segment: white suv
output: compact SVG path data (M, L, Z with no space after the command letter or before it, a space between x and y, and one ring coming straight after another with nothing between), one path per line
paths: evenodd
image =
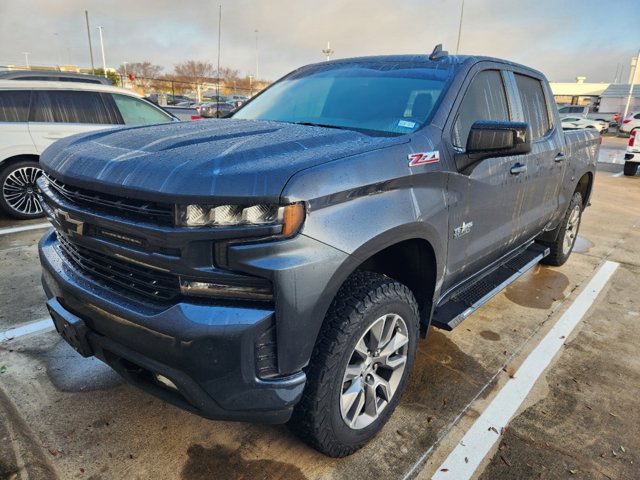
M0 209L16 218L34 218L44 215L36 194L36 179L42 174L37 162L43 150L56 140L74 134L123 125L155 124L177 121L174 117L131 91L114 87L96 84L68 82L0 80Z
M623 121L620 125L619 132L630 133L635 130L637 131L640 130L640 115L639 111L634 113L630 113Z

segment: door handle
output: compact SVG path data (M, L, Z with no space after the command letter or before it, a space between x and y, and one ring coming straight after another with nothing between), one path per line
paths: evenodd
M518 175L522 173L526 173L527 171L527 165L517 164L510 169L510 173L513 175Z
M565 160L566 158L565 154L561 152L557 154L554 159L555 162L561 162Z

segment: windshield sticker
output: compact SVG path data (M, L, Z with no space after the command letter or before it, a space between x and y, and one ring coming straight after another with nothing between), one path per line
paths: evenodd
M417 153L409 154L408 158L410 161L409 166L411 167L428 164L437 163L440 161L439 155L439 151L431 151L433 152Z
M411 121L401 120L399 122L398 120L397 126L400 127L413 129L416 125L416 123Z

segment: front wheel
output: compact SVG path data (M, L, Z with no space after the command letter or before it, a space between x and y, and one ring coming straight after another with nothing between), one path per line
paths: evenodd
M580 192L575 192L570 202L569 206L561 223L556 238L553 242L540 242L550 248L550 254L541 261L544 264L555 266L561 266L567 261L571 253L578 234L581 219L583 204L582 197Z
M15 218L22 219L28 219L41 217L44 215L43 210L37 195L37 189L36 180L41 176L42 172L37 162L24 160L8 164L0 173L0 208L6 213Z
M342 286L328 313L320 333L309 365L306 369L307 383L302 399L295 409L289 426L299 437L324 454L334 457L343 457L356 451L377 434L387 421L397 405L408 381L415 359L419 327L418 307L414 296L406 286L380 274L369 272L356 272Z

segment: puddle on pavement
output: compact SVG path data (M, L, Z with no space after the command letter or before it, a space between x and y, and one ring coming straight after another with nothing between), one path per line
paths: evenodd
M501 339L500 335L494 332L488 330L484 330L480 332L480 336L485 339L493 341L498 341Z
M30 355L41 361L45 362L47 374L55 388L64 392L87 392L91 391L109 389L124 383L123 379L107 365L94 357L84 358L71 348L64 340L59 340L51 350L30 352ZM26 349L23 353L29 353Z
M491 375L474 358L460 350L445 333L432 329L429 333L427 340L421 340L418 345L418 351L412 377L400 404L379 436L362 450L349 457L349 461L337 463L333 478L367 479L378 478L401 478L436 441L442 429L447 427L469 403L486 383L490 381ZM488 388L485 393L489 393L492 388Z
M585 253L591 249L595 245L591 241L579 235L576 238L573 248L573 252L578 253Z
M187 452L189 458L182 470L182 478L186 480L200 480L221 479L230 480L253 479L288 480L303 480L307 478L297 466L279 461L262 459L256 460L249 460L242 457L238 450L234 450L221 445L215 445L211 448L206 448L198 444L190 446Z
M556 270L546 267L538 265L524 275L517 281L508 286L505 291L505 296L513 302L519 305L531 308L544 309L546 310L552 307L553 303L557 300L562 300L565 296L564 292L569 285L569 280L565 275Z

